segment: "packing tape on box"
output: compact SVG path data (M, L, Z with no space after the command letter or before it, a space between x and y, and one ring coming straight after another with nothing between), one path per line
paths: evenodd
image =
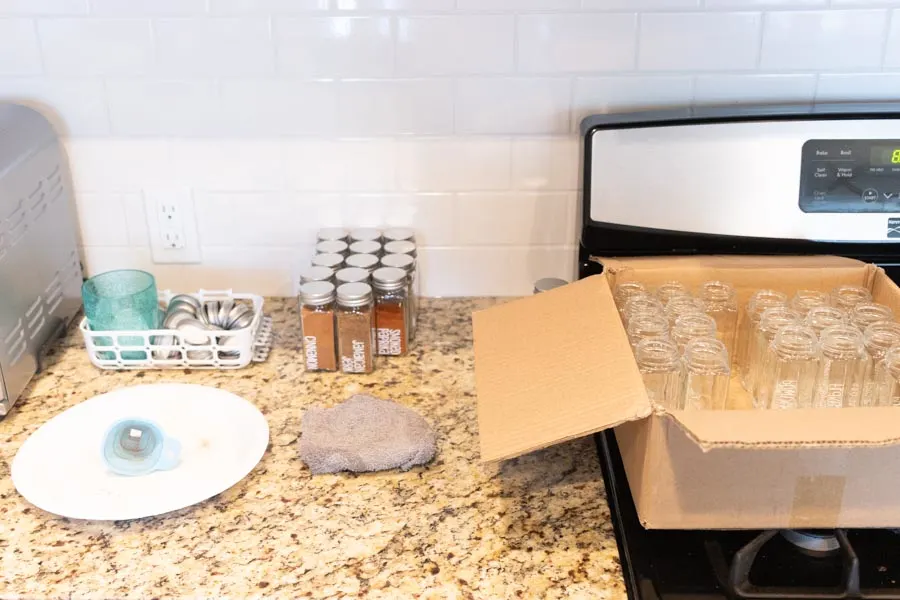
M795 481L795 489L790 517L789 527L793 529L800 528L832 528L837 526L842 509L846 478L838 475L820 475L818 476L800 476Z

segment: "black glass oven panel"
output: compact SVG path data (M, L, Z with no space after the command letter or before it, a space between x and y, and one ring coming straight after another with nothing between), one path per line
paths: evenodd
M900 140L841 140L813 139L806 142L802 147L799 208L807 213L900 213Z

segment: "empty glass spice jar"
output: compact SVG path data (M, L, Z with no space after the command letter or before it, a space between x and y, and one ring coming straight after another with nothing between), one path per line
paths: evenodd
M701 338L715 338L717 331L716 322L711 316L700 313L692 313L681 316L677 319L671 329L670 338L676 345L681 352L692 339Z
M861 406L873 406L877 404L877 379L874 372L878 364L882 362L890 349L896 346L900 346L900 324L888 321L879 321L868 326L863 333L863 340L869 359L867 366L868 371L865 375L861 402Z
M628 282L617 284L614 289L614 300L620 312L623 310L626 303L630 298L636 295L647 295L648 293L645 285L639 282Z
M703 304L699 299L689 296L675 296L665 306L665 313L671 324L674 324L677 319L682 316L695 313L705 314L705 308Z
M642 376L648 397L651 402L669 409L677 409L684 408L678 405L681 383L682 366L678 349L671 341L661 338L648 338L640 341L635 349L635 359Z
M700 286L699 297L703 304L707 314L714 319L716 326L716 338L723 342L730 357L733 355L737 323L737 304L735 298L735 290L731 284L720 281L707 281Z
M679 296L689 296L691 295L687 287L682 283L678 281L667 281L656 288L656 297L662 302L664 306L673 298Z
M821 356L816 378L816 391L814 397L814 408L838 408L859 406L868 359L862 335L854 326L842 325L825 329L820 336L820 346Z
M761 374L766 351L779 329L788 325L795 325L800 323L800 316L794 311L784 306L777 306L765 310L761 315L758 323L753 333L753 337L748 354L748 360L749 366L746 377L742 382L746 390L756 398L758 390L758 384ZM759 408L755 400L755 406Z
M790 307L796 312L805 318L810 309L817 307L830 306L830 297L828 293L814 290L798 290L792 298L790 302Z
M876 322L893 320L893 313L891 309L884 305L873 303L859 303L849 310L849 320L851 324L855 326L862 332L870 325Z
M636 347L643 339L669 339L669 323L666 317L661 314L643 314L632 317L629 321L627 327L627 334L633 347Z
M887 407L900 407L900 347L896 347L888 351L885 356L878 364L875 370L875 374L877 389L877 405Z
M749 381L750 372L750 364L749 355L755 330L761 316L766 309L778 306L786 306L788 300L786 294L773 290L764 289L756 292L752 295L746 307L739 316L735 345L735 355L732 362L738 370L742 381Z
M682 390L678 403L686 410L724 410L727 406L728 387L730 371L727 355L724 344L715 338L697 338L688 343L684 351L683 364L684 368Z
M368 373L374 370L374 330L375 324L372 288L367 283L355 282L340 285L337 289L337 327L339 368L346 373Z
M847 323L847 316L846 312L839 308L830 306L822 306L810 308L805 317L805 324L809 327L819 336L827 328Z
M812 408L818 365L818 338L813 330L803 325L789 325L781 328L775 335L767 350L754 404L754 408L788 409L803 408Z
M852 308L858 304L871 302L872 298L871 293L865 288L859 286L847 285L841 285L833 289L831 293L831 302L833 306L840 308L848 313Z
M301 330L303 338L304 363L307 371L337 371L335 323L335 285L326 281L311 281L300 286L300 312Z
M638 315L651 314L655 314L664 315L664 307L658 299L651 295L647 294L633 295L626 303L621 313L621 318L626 326L630 319Z
M406 354L409 342L408 326L409 322L409 306L407 276L403 269L390 267L383 267L372 271L372 285L374 290L375 308L376 342L376 353L380 355L393 356Z

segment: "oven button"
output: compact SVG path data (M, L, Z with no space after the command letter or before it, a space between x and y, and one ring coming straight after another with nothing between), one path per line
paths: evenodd
M843 178L853 178L853 168L848 166L849 167L836 167L836 176L838 179Z
M828 167L815 167L813 174L814 179L824 179L828 177Z
M863 201L869 203L878 201L879 197L878 190L872 188L868 188L862 192L861 197Z

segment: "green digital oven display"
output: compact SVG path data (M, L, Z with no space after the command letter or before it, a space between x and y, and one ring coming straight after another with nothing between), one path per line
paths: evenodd
M900 165L900 147L892 146L872 146L870 156L870 166L881 166Z

